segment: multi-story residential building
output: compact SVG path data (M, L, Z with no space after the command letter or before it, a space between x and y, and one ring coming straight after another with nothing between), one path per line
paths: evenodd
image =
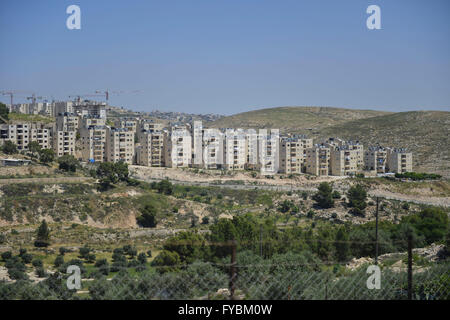
M192 141L192 166L195 167L203 167L204 163L203 158L203 132L202 121L194 121L191 129Z
M59 131L77 131L79 127L79 118L77 114L71 113L66 112L64 113L59 113L56 117L56 129Z
M364 153L364 169L368 171L374 171L377 173L385 173L386 171L387 157L387 149L379 146L374 146L376 147L369 147Z
M278 173L279 169L279 129L270 129L270 133L265 129L260 129L258 136L258 160L261 174L267 175L274 174Z
M207 169L215 169L222 168L224 163L224 159L223 158L224 154L222 151L224 147L224 139L223 134L220 130L212 128L207 129L203 129L202 146L202 155L203 167Z
M51 147L51 143L50 130L43 125L41 124L32 124L30 127L30 133L29 142L35 141L39 144L42 149L50 149Z
M84 127L80 128L81 151L82 159L86 161L93 162L102 162L106 161L106 148L107 126L91 126L86 128Z
M287 174L296 174L301 173L304 161L304 149L303 144L301 139L294 137L284 137L280 139L280 151L279 172Z
M121 128L126 128L131 132L136 133L138 129L139 125L139 120L138 118L128 117L123 117L125 118L120 118L114 121L115 128L116 127Z
M188 167L191 165L192 153L192 140L188 126L176 126L171 128L171 131L164 134L164 138L165 154L164 158L166 162L166 167Z
M103 118L97 115L98 116L90 115L85 115L81 117L79 117L80 121L80 126L86 128L90 126L105 126L106 124L106 118Z
M386 168L389 172L398 173L412 172L412 154L405 149L401 149L393 148L395 149L387 148L387 163Z
M223 146L223 157L224 163L223 167L228 170L244 170L246 163L246 134L245 130L241 129L233 129L227 128L225 131Z
M156 122L152 120L146 119L141 119L139 123L140 130L153 131L162 131L163 129L163 124L159 122Z
M258 150L258 135L255 129L247 129L246 134L246 168L256 170L260 169L259 163Z
M60 157L64 155L75 155L75 153L76 131L66 131L58 130L53 132L53 149L56 155L56 156Z
M74 102L72 101L58 101L54 103L54 111L55 115L66 113L72 113L74 112L73 108Z
M134 133L126 128L113 128L106 126L106 151L105 149L106 157L106 161L111 162L117 162L122 161L128 164L132 164L134 156Z
M50 131L48 128L41 124L19 123L21 124L4 124L0 125L0 140L8 140L16 144L19 151L28 150L28 144L33 141L37 141L41 148L46 149L50 148L51 144L51 140Z
M73 105L73 112L80 116L80 117L87 116L98 116L101 118L106 118L106 103L102 102L99 102L91 101L85 100L87 101L79 102Z
M136 152L137 159L136 160L138 165L148 166L161 167L165 165L164 154L164 133L160 130L141 130L138 134L139 147Z
M358 161L359 157L357 149L353 149L346 145L342 145L330 150L330 174L335 176L356 175L358 168Z
M306 149L306 157L305 161L306 169L306 173L307 173L319 176L325 175L329 175L330 169L330 152L331 152L330 148L324 145L317 145Z

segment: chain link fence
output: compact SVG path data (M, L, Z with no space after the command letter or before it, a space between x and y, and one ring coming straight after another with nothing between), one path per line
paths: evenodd
M105 300L169 300L173 299L218 300L232 299L239 300L402 300L450 300L450 263L449 258L420 264L414 262L411 251L402 255L405 263L376 265L369 261L352 268L336 261L328 261L301 259L294 254L282 256L277 259L265 259L251 251L237 252L234 242L230 246L230 254L222 259L214 262L196 261L186 264L151 265L151 264L116 267L107 270L80 264L74 268L80 272L70 272L60 269L38 279L0 280L0 300L53 300L82 299Z

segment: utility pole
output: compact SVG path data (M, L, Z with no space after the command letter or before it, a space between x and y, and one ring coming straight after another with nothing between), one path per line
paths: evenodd
M376 200L376 230L375 249L375 265L379 264L378 263L378 224L379 206L379 197L377 197Z

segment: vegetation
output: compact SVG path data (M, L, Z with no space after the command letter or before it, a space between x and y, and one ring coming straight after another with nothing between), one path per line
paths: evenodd
M319 185L318 190L318 191L313 197L319 207L324 208L330 208L334 206L334 202L332 194L332 188L330 184L326 182L324 182Z
M64 156L58 158L59 169L63 170L67 172L76 172L77 168L78 168L79 164L78 160L72 155L62 155Z
M405 173L396 173L395 176L396 178L403 179L410 179L415 181L420 180L434 180L442 178L442 176L437 174L425 173L407 172Z
M6 140L2 146L1 149L3 153L11 155L14 154L18 153L17 146L12 142L8 140Z
M36 232L37 233L36 238L36 240L34 244L37 247L47 247L50 243L50 231L46 222L44 218Z
M363 186L359 184L356 184L358 185L353 186L349 189L347 194L349 202L349 206L352 208L352 212L357 215L364 215L364 211L367 206L366 200L367 198L367 193Z

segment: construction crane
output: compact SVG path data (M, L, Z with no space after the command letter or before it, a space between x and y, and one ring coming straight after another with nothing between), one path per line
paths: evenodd
M34 92L32 95L32 96L25 98L28 100L32 100L32 104L34 105L35 104L37 100L41 100L44 98L40 96L38 97L37 98Z
M111 91L108 89L104 90L96 90L95 93L97 94L101 94L105 96L106 102L108 102L110 93L111 94L118 94L116 95L122 94L139 93L140 91L141 90L123 91Z
M11 107L9 108L12 108L13 104L13 99L15 95L28 94L30 94L30 92L23 91L11 90L9 91L2 91L1 94L4 95L9 95L10 97L10 103Z

